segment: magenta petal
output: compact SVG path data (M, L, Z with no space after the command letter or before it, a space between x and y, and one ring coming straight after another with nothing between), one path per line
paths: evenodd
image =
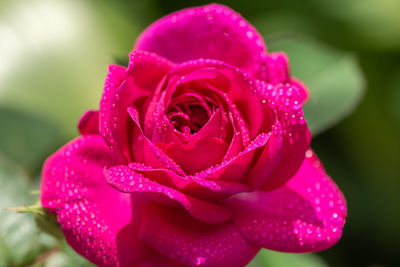
M246 177L255 150L265 146L270 138L270 134L263 133L258 136L240 153L237 156L224 161L220 164L216 165L194 175L199 178L208 179L215 179L227 181L240 181Z
M279 163L265 181L261 188L264 190L273 190L285 184L290 178L294 176L300 167L303 160L305 152L309 147L311 136L302 112L302 93L299 88L290 84L284 84L280 83L274 86L270 84L261 81L257 81L258 92L265 98L267 104L276 110L277 116L282 128L282 134L283 138L282 143L282 152Z
M201 171L206 169L221 162L223 158L226 153L228 146L224 140L214 137L209 138L205 138L201 139L185 144L165 144L161 143L156 145L160 148L175 162L179 165L186 174L194 174Z
M165 143L179 143L181 142L180 137L182 136L178 134L181 132L176 131L176 130L169 120L165 113L161 113L163 114L156 114L161 116L156 119L153 118L154 123L151 128L152 130L151 134L149 134L151 137L151 142L156 143L162 142ZM144 130L144 135L146 131ZM148 119L147 122L149 121Z
M187 176L182 176L171 170L162 168L154 168L150 166L135 162L128 163L128 165L132 170L141 174L150 180L151 180L165 186L174 188L179 190L184 188L188 185L192 183L192 180Z
M312 151L308 150L307 156L298 172L284 187L268 192L256 191L252 193L242 193L229 200L228 204L234 208L233 222L247 239L258 246L279 251L290 252L308 252L324 250L334 245L340 239L346 216L346 203L343 195L337 186L325 172L317 157L312 155Z
M173 171L181 175L185 175L185 174L181 167L170 158L159 148L148 139L144 134L139 121L139 115L137 110L132 107L128 107L127 111L133 121L140 138L141 149L134 147L134 150L140 154L135 157L139 158L147 163L152 163L151 166L153 165L161 168L164 167Z
M82 135L87 134L99 134L99 111L87 110L82 116L79 121L78 124L78 128L80 132Z
M237 13L225 6L217 4L185 9L174 13L162 18L151 25L145 30L137 40L135 49L154 52L175 62L182 62L194 59L204 58L221 60L230 64L236 66L253 74L255 78L261 79L265 79L265 68L266 48L262 38L255 28Z
M290 77L289 64L289 60L286 54L282 52L274 52L268 54L266 59L267 65L267 71L268 75L267 82L275 85L281 83L290 83L294 87L300 92L302 102L304 102L308 99L309 93L307 88L300 80Z
M250 189L254 190L258 188L263 185L268 178L279 162L281 158L282 149L283 145L282 134L282 130L279 122L275 122L275 123L272 127L272 133L269 138L267 144L263 148L259 148L253 160L253 165L248 174L247 173L246 183Z
M111 65L105 83L104 90L100 104L100 132L103 137L112 150L119 153L120 157L126 161L130 160L132 156L130 150L127 133L128 132L127 125L128 118L127 107L133 105L138 105L143 102L143 98L149 97L155 89L157 84L168 71L172 68L173 64L165 59L151 53L142 51L135 51L130 54L130 61L128 69L115 65ZM135 107L140 110L141 107Z
M47 159L43 168L41 190L41 201L42 205L58 215L58 220L69 244L78 252L99 266L114 266L116 262L122 266L132 265L145 259L152 252L136 238L141 217L136 215L140 210L140 203L133 199L130 194L124 194L112 188L106 183L103 173L104 166L115 162L114 156L100 136L94 135L87 135L73 140ZM125 247L131 247L132 251L128 254L120 250ZM121 239L119 235L122 231L130 239Z
M240 183L235 182L231 181L215 180L210 180L201 178L194 176L192 177L191 177L195 183L203 188L208 190L214 193L214 195L218 195L218 194L223 196L223 198L239 193L244 192L248 192L249 190L246 186ZM195 191L192 187L192 193L196 193L200 196L198 197L207 198L207 196L212 194L205 192L198 192L199 190Z
M221 138L222 137L221 128L222 128L221 123L222 125L221 111L222 110L218 109L212 115L207 123L196 133L192 135L191 139L194 140L202 139L204 138L217 137Z
M224 199L234 194L250 191L245 185L236 182L217 180L210 180L193 176L181 176L170 170L164 169L157 169L138 163L129 163L129 167L135 171L139 172L149 179L158 183L178 190L197 198L214 202Z
M267 62L267 68L268 76L267 81L272 84L286 83L289 82L290 77L289 70L289 66L288 59L285 53L279 52L275 52L273 53L269 53L266 60Z
M178 65L173 70L169 75L185 76L184 80L188 80L197 75L207 75L208 79L204 79L207 83L207 87L220 95L228 106L238 124L238 127L244 127L245 131L242 134L242 139L255 138L260 131L265 131L266 125L271 126L275 119L275 115L270 113L273 109L263 103L264 96L257 93L258 89L258 82L241 69L221 61L208 59L195 59L197 60L188 61ZM271 99L276 98L272 95Z
M156 200L164 204L175 206L179 205L186 209L193 217L204 222L211 223L220 223L228 220L231 216L231 209L209 202L198 199L185 194L172 188L167 187L150 180L126 166L122 165L123 166L115 166L105 170L106 180L110 185L123 192L146 192Z
M198 266L240 267L245 266L256 254L259 248L248 243L239 233L231 223L226 223L214 225L206 224L195 220L186 213L179 209L163 207L155 204L150 204L145 208L140 235L141 240L166 257L173 259L183 264L190 266Z
M155 89L157 85L169 70L173 68L175 64L166 59L155 54L144 51L132 51L129 56L130 56L128 68L129 76L133 78L133 81L138 88L150 91L152 94Z
M184 265L170 259L160 254L156 254L158 255L155 255L149 259L140 263L140 264L131 267L189 267L186 265Z
M291 82L290 82L293 87L297 88L298 92L300 93L302 102L304 103L308 101L310 94L309 90L305 84L301 81L298 79L292 77Z
M102 98L100 103L99 132L110 147L114 151L118 154L120 160L129 159L129 152L124 151L124 146L127 141L123 131L126 127L124 120L120 121L119 118L123 117L122 113L117 104L118 100L115 96L122 92L127 91L126 87L122 88L122 84L126 76L126 68L116 65L110 65L106 79ZM129 103L130 99L123 100ZM124 93L124 97L128 93Z

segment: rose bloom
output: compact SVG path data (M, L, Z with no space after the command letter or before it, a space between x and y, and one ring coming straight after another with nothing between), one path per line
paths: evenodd
M99 266L245 266L261 248L287 252L312 252L329 248L340 239L346 216L346 204L343 195L325 171L310 147L310 133L302 112L302 105L308 94L304 86L289 75L287 57L282 53L268 53L261 35L241 16L225 6L214 4L207 6L185 9L169 15L150 25L137 40L127 68L116 65L109 66L99 110L85 112L79 123L80 136L67 144L48 158L44 165L41 189L41 201L43 206L58 215L58 221L69 244L80 254Z

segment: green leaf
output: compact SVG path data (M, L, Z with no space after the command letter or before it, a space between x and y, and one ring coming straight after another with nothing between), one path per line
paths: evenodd
M399 106L400 100L400 69L398 69L393 72L393 77L390 81L389 86L390 89L389 92L385 92L385 99L388 104L387 108L393 120L400 126L400 104Z
M265 249L262 249L257 255L247 266L248 267L309 267L327 267L326 263L320 258L314 254L303 254L285 253L273 251Z
M56 250L47 257L43 263L42 266L47 267L68 267L72 266L77 267L92 267L96 266L94 265L78 254L65 242L63 242L63 243L60 250Z
M63 144L65 140L58 129L49 121L36 116L11 109L0 107L0 125L5 125L0 132L0 151L21 165L31 177L36 177L43 162L49 154L55 151L59 146Z
M342 37L347 41L351 40L356 46L371 49L377 49L398 51L400 44L400 19L399 15L400 5L400 1L396 0L354 0L350 1L346 0L324 1L316 0L312 0L314 6L315 12L326 18L328 18L338 25L343 28Z
M270 51L282 51L288 54L290 62L291 74L304 82L310 91L310 98L304 107L304 113L311 131L315 135L332 126L351 113L359 103L364 92L364 78L356 59L352 54L336 50L311 39L290 34L272 37L268 42Z
M18 207L7 208L7 210L14 211L18 213L24 213L33 214L34 219L36 224L39 229L48 234L59 240L63 240L64 236L61 230L60 226L57 221L57 215L54 213L52 213L47 209L42 206L40 201L38 201L32 205L26 205Z
M308 35L313 36L317 34L317 25L314 24L311 18L302 12L298 12L295 7L291 5L290 9L276 10L270 10L266 13L262 12L262 13L252 18L251 22L256 28L263 36L285 32L293 32L300 33ZM268 42L266 43L268 50L270 45Z
M41 252L45 250L53 244L53 240L49 240L38 231L31 214L18 214L15 212L6 210L6 208L30 204L34 202L34 197L29 192L30 188L28 183L29 179L19 166L4 156L0 154L0 244L0 266L14 266L23 264L31 261Z

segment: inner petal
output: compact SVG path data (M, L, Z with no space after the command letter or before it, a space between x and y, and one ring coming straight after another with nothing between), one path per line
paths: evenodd
M190 105L189 107L191 111L190 123L191 133L195 133L199 131L207 122L209 120L209 116L207 113L207 112L202 106L198 105Z
M185 173L191 175L204 170L214 165L219 164L222 160L227 151L228 145L225 141L219 138L215 137L208 137L210 138L205 138L183 144L169 143L170 144L160 143L156 145L164 151L166 155L172 159L180 166Z
M167 116L171 124L180 132L186 134L195 134L208 122L210 118L216 110L215 104L204 98L200 95L192 92L188 92L173 98L170 102L168 107Z

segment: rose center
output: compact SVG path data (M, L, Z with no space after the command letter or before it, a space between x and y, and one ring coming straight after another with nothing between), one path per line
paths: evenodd
M193 134L199 131L208 121L213 112L212 111L212 105L205 103L201 104L197 103L192 103L180 103L172 106L168 111L168 117L171 123L175 128L177 130L185 134Z

